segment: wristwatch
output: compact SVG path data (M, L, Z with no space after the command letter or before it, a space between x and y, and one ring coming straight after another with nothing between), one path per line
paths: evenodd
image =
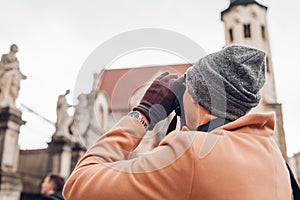
M128 116L133 117L139 120L145 128L146 130L148 127L146 123L143 118L143 117L140 112L136 111L132 111L128 113Z

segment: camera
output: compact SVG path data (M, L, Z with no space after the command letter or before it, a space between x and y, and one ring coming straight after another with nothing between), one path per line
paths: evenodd
M171 121L167 130L166 135L170 133L172 131L176 129L177 122L177 118L178 116L180 117L181 127L185 125L186 125L185 117L184 112L183 99L183 95L186 89L185 80L185 76L184 74L184 79L181 85L177 91L174 91L176 97L173 103L174 110L176 115L175 115Z

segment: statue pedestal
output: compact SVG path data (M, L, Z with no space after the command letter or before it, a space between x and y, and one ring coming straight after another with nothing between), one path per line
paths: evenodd
M70 138L63 135L58 135L54 134L51 141L48 146L49 152L48 171L51 172L57 173L66 178L70 175L71 171L72 153L72 143Z
M85 154L86 150L86 148L78 141L76 142L74 142L74 144L72 148L72 156L71 171L73 171L74 167L75 169L75 166L81 157Z
M19 154L19 147L18 143L20 126L26 123L21 119L21 115L22 115L21 111L15 108L6 107L4 108L0 108L0 199L11 200L19 200L22 189L22 181L20 176L18 172Z

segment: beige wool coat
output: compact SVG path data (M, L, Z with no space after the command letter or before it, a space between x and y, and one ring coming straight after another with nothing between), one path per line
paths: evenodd
M206 200L290 200L292 193L288 171L280 151L272 137L274 133L274 113L268 114L253 114L245 116L216 129L209 133L194 131L174 131L164 138L158 147L151 151L133 158L131 153L138 145L145 133L145 129L136 119L125 116L109 131L100 138L94 146L90 148L77 164L73 172L66 182L63 193L67 200L97 200L101 199L110 200L133 199L142 200L146 199L165 200L189 199Z

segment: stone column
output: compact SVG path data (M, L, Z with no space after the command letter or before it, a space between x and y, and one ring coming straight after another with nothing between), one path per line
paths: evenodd
M48 148L49 148L49 155L48 170L46 171L50 172L57 173L66 178L70 175L71 171L72 155L72 142L70 138L63 135L58 135L54 134Z
M21 115L22 115L21 111L15 108L7 107L3 107L5 108L0 108L0 199L7 200L19 200L23 188L22 183L21 177L17 171L19 162L19 147L18 143L20 126L26 123L21 119Z
M79 160L84 154L86 152L86 148L79 142L75 142L72 148L72 159L71 168L72 172L73 170L75 167L75 166Z

